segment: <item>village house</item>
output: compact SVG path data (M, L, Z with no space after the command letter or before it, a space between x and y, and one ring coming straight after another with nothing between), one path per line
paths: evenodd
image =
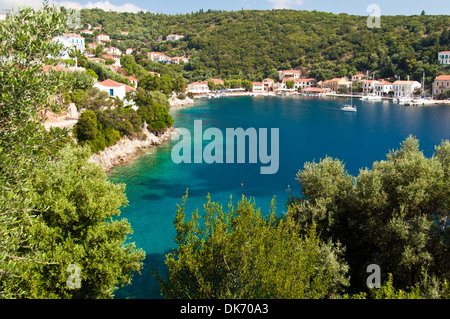
M127 35L130 33L127 31L120 31L120 34L123 35Z
M271 91L273 88L275 82L274 80L270 78L267 78L262 81L262 82L264 85L265 90L267 91Z
M110 41L110 37L108 35L104 34L100 34L96 36L95 41L99 43L108 42Z
M419 82L415 81L406 81L398 80L393 83L393 87L394 97L398 98L403 97L410 97L413 93L416 90L421 88L421 84Z
M109 54L116 55L120 55L122 54L120 50L121 49L119 49L115 47L108 47L110 48L106 48L104 51Z
M174 41L179 40L184 37L183 35L175 34L171 34L167 36L166 39L168 41Z
M364 80L361 82L363 86L363 91L366 92L373 92L375 88L375 85L381 81L375 80Z
M433 96L436 96L442 93L444 93L448 91L450 91L450 75L439 75L439 76L435 78L433 85Z
M127 48L126 51L126 55L131 55L133 53L134 49L130 48Z
M352 76L352 81L357 82L362 80L365 76L364 74L360 73L356 74Z
M175 64L180 64L181 61L185 63L186 63L190 60L189 59L183 56L179 56L181 57L173 57L169 59L170 63Z
M265 92L265 88L263 83L261 82L252 82L252 92L255 93L263 93Z
M281 81L286 78L292 78L296 79L300 78L301 74L301 71L299 70L281 70L283 71L278 71L278 77L280 81Z
M310 78L308 79L302 79L288 78L284 78L281 83L282 83L281 87L282 89L286 89L286 82L289 81L293 81L294 83L294 89L299 90L303 89L304 88L313 86L315 82L315 79Z
M153 71L149 71L149 74L153 75L151 76L156 76L160 77L160 73L154 72Z
M166 55L162 53L158 52L150 52L146 54L148 58L149 59L156 63L157 62L166 62L170 60L170 58Z
M345 78L332 78L334 79L323 81L322 84L322 88L329 88L331 91L336 92L340 89L338 88L343 88L348 89L351 85L351 81L349 81Z
M207 81L203 81L201 82L194 82L187 85L187 91L195 94L196 93L208 93L210 92L209 88L208 83Z
M80 33L87 34L93 34L93 31L88 29L83 29L85 30L81 30Z
M74 33L64 33L63 35L58 38L60 38L65 40L72 44L73 47L82 52L86 51L85 50L85 38L78 34Z
M134 85L135 88L137 88L138 84L138 79L132 76L128 76L126 77L130 82L130 83Z
M389 94L389 92L393 91L393 85L391 82L387 81L379 81L381 82L377 82L374 86L374 94L378 96L384 96Z
M98 89L107 93L112 98L118 98L123 101L124 101L124 105L132 105L133 103L132 101L128 101L126 98L126 93L129 92L134 92L136 89L123 83L117 82L110 79L106 79L106 80L94 84L94 87L98 88Z
M438 53L438 59L440 64L443 65L450 65L450 51L442 51Z

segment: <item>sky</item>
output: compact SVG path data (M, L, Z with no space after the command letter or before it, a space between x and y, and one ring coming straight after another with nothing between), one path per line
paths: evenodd
M372 10L368 10L370 4L375 4L378 6L380 15L418 15L424 10L427 15L441 14L450 15L450 5L449 0L434 0L430 1L408 0L343 0L339 1L333 0L225 0L173 0L169 1L153 0L49 0L50 3L57 3L67 7L71 7L75 4L79 4L83 8L92 8L96 7L106 10L133 12L144 11L150 11L155 13L174 14L181 14L199 11L201 9L206 10L210 9L214 10L235 11L243 9L259 10L276 9L286 8L284 9L306 10L310 11L314 10L337 13L345 13L355 15L367 16L376 13ZM0 0L0 9L8 9L13 8L17 9L18 5L25 5L37 8L41 6L43 0Z

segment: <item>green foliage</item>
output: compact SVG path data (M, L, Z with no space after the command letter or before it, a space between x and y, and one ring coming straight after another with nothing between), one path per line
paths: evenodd
M142 129L142 120L138 113L132 109L120 107L95 112L90 110L85 111L81 114L79 119L74 128L74 135L79 143L79 144L84 145L86 144L90 146L92 152L96 153L103 150L107 147L113 145L124 136L143 138Z
M95 87L93 87L86 90L78 89L74 90L71 94L71 99L76 105L78 109L98 110L111 107L113 105L113 101L110 97L107 92L102 91Z
M286 84L286 88L289 89L293 89L295 84L295 82L291 80L287 80L285 84Z
M421 80L422 74L426 73L428 85L439 71L440 67L437 62L437 52L450 49L448 39L448 16L442 15L385 16L380 29L367 28L367 17L313 11L283 10L244 10L228 12L199 12L182 15L168 15L148 13L133 14L129 13L106 12L98 9L81 10L81 20L95 25L102 24L106 32L125 42L126 46L135 48L145 53L150 50L163 52L170 56L183 55L190 56L190 61L183 66L165 65L158 63L152 63L145 59L136 59L136 62L148 70L168 74L172 72L180 72L190 81L207 80L217 76L226 79L238 78L259 81L270 76L274 78L273 70L295 68L311 70L311 75L319 80L356 73L357 71L378 70L380 78L398 75L405 79L408 74L415 80ZM156 42L156 37L174 32L186 35L182 40L170 42ZM119 30L131 30L125 40L121 38Z
M165 258L168 269L167 281L159 277L163 296L168 298L321 298L332 297L348 284L346 273L347 269L340 259L342 252L339 246L321 242L314 227L306 230L306 235L300 237L298 227L291 218L277 219L273 202L270 216L262 216L260 210L255 208L255 204L243 197L235 209L230 201L228 211L224 211L220 205L211 201L209 195L202 217L195 211L190 220L185 221L184 206L187 198L187 194L178 208L175 222L177 248Z
M84 72L80 71L66 72L65 73L66 80L65 81L66 85L71 91L79 89L80 90L86 90L93 87L93 86L95 82L94 78L92 75L93 70L89 70L92 72Z
M123 185L115 185L108 181L102 169L88 160L90 153L88 149L73 146L67 129L53 128L46 132L38 112L56 108L49 101L65 87L74 84L68 83L60 72L42 72L42 67L58 61L48 60L48 56L59 56L62 47L51 41L53 37L65 33L66 15L56 8L50 8L45 4L40 11L24 7L1 23L0 34L0 54L2 61L0 68L2 83L0 90L0 234L0 298L110 298L117 287L130 282L132 273L139 269L145 255L131 243L125 243L131 228L126 220L111 220L118 216L119 208L126 204ZM81 267L81 288L69 290L67 266L75 263ZM92 117L86 117L86 124L92 125ZM86 130L80 134L89 137L92 132Z
M95 72L96 73L98 77L98 81L103 81L107 79L109 79L122 83L129 85L130 83L128 79L126 79L124 75L116 73L105 65L94 61L88 60L86 64L86 68L91 70Z
M324 239L331 239L342 243L346 248L346 258L351 268L352 286L362 289L365 283L365 264L374 263L380 266L384 274L391 273L395 280L395 289L405 289L418 285L423 296L436 296L442 293L442 286L433 283L449 281L450 275L448 216L450 206L449 163L450 145L449 141L443 141L432 158L425 158L416 139L410 137L403 142L401 149L389 153L385 161L375 162L371 169L362 169L357 177L349 175L345 170L342 162L328 158L316 163L306 163L303 170L298 173L297 178L302 189L303 198L291 200L289 212L301 225L317 224L318 230Z
M134 271L141 269L144 253L137 249L133 243L125 243L132 229L125 219L116 219L120 212L119 208L127 203L124 191L124 185L116 185L108 181L101 167L88 161L91 152L85 148L66 147L56 155L57 160L42 161L31 171L26 184L28 197L32 203L36 215L31 225L26 230L31 242L39 251L40 263L29 263L30 270L21 279L27 292L25 296L29 298L111 298L115 289L130 282ZM66 283L69 275L67 267L73 263L81 268L81 287L72 289Z

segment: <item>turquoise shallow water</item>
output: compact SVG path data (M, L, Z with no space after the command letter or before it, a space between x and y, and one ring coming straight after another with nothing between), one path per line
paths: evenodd
M383 160L390 149L398 149L400 143L411 134L418 138L426 156L432 156L435 146L445 139L450 139L450 106L409 107L387 102L363 102L357 99L358 113L341 112L338 107L346 100L338 99L319 99L303 97L237 97L198 101L195 106L174 110L175 126L193 131L194 120L203 120L203 130L209 127L218 127L225 133L225 128L280 128L279 171L272 175L260 175L261 163L249 164L175 164L171 158L171 150L177 141L170 141L160 146L149 149L129 163L118 166L110 173L110 180L127 184L128 206L122 210L122 216L129 220L134 230L131 240L148 254L141 275L136 274L132 285L119 289L116 293L116 298L160 298L159 287L152 274L153 268L164 274L164 255L174 247L175 232L173 225L177 205L188 188L187 214L202 206L209 192L214 201L218 201L226 207L232 194L234 204L238 201L242 194L253 197L263 212L269 212L271 199L276 196L278 213L283 214L289 185L295 195L301 193L294 177L307 161L318 160L328 155L343 160L350 174L357 175L360 168L370 167L374 161ZM210 142L204 141L204 146Z

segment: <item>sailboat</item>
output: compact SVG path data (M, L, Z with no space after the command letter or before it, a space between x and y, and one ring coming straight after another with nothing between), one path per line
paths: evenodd
M371 101L381 101L382 99L382 97L377 95L374 93L368 93L362 97L362 100ZM366 84L368 84L368 70L367 73L367 80ZM372 75L372 80L374 80L374 72ZM368 88L367 88L368 90L370 89Z
M350 105L346 104L344 104L341 106L341 110L343 111L350 112L356 112L357 110L356 106L353 106L353 95L352 86L353 80L351 83L351 101Z
M408 85L407 86L407 91L406 95L399 98L398 99L398 103L401 105L410 105L412 101L410 87L410 83L409 85L410 79L408 74L407 81Z

